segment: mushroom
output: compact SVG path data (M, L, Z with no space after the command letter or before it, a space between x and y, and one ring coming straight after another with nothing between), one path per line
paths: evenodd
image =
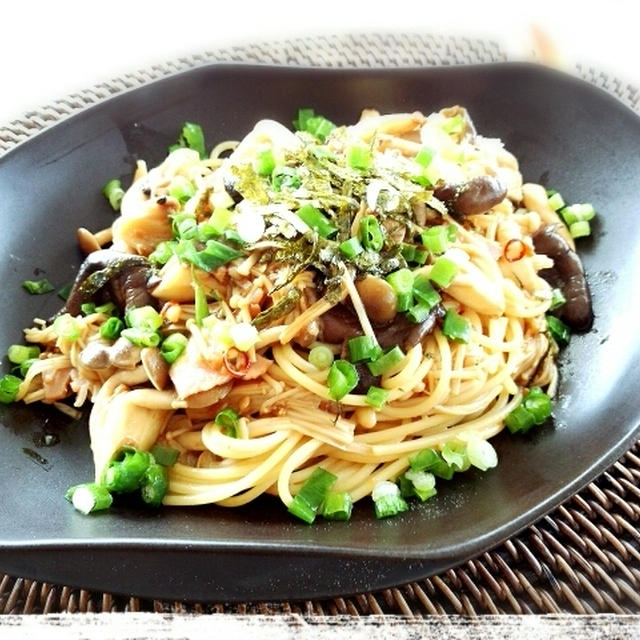
M155 271L143 256L121 252L111 249L103 249L90 253L81 265L66 302L58 315L65 313L76 315L80 314L82 304L91 301L96 302L113 301L122 313L131 308L149 305L155 306L157 302L149 291L156 283Z
M363 278L356 281L355 285L368 317L374 325L385 325L392 321L396 316L397 296L391 285L385 279L375 276L367 275Z
M112 344L99 340L95 340L90 342L84 347L79 356L81 364L89 369L98 370L114 367L121 369L134 369L140 361L141 357L141 349L133 344L126 338L120 337Z
M150 381L155 388L160 391L164 390L167 386L169 381L169 365L157 347L146 347L141 350L140 355L142 365Z
M556 229L554 225L545 225L536 231L532 238L536 253L545 254L555 262L552 268L540 270L539 275L553 287L561 290L566 302L554 312L559 318L575 331L584 332L591 328L593 321L593 315L591 295L580 258Z
M415 323L411 321L403 314L399 314L391 324L380 330L376 331L376 336L381 347L387 349L399 344L405 352L423 340L422 339L434 330L437 322L443 318L445 314L445 310L442 304L436 304L430 311L426 318L421 323Z
M493 176L481 175L475 177L464 183L454 184L445 183L437 186L434 190L434 196L445 204L450 214L454 217L460 219L466 216L485 213L498 204L506 197L507 190L501 182Z

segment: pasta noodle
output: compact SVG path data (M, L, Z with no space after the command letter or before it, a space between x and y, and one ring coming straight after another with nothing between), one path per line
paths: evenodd
M125 445L147 450L157 443L179 450L180 458L170 469L165 505L217 504L233 508L270 493L288 506L318 467L336 476L335 492L348 492L354 502L368 496L383 482L396 482L410 467L411 458L423 450L464 452L468 442L493 438L531 387L542 387L552 396L557 385L556 344L545 320L552 304L553 288L539 273L554 267L553 259L537 251L532 236L545 225L561 223L538 185L523 184L516 158L497 140L478 136L465 109L453 106L426 116L419 112L382 115L368 109L357 124L337 127L317 115L314 122L330 125L326 132L292 131L273 120L262 120L240 142L222 141L205 157L185 145L172 151L161 165L149 170L141 161L112 228L79 234L96 268L75 286L83 312L69 302L54 321L37 320L24 337L44 349L19 386L18 401L59 403L72 397L74 409L91 402L90 433L97 481L114 455ZM144 301L121 300L108 282L124 272L122 256L129 256L126 279L117 286ZM136 325L130 309L153 310L160 326ZM337 362L356 377L340 391L335 384ZM357 336L374 349L358 359L350 354ZM126 328L119 337L104 330L111 317L120 317ZM223 427L216 417L226 409L236 418L233 428ZM395 284L395 275L410 278L409 293ZM170 355L171 336L179 336L178 354ZM100 284L86 285L96 272L104 276ZM427 231L440 234L434 246Z

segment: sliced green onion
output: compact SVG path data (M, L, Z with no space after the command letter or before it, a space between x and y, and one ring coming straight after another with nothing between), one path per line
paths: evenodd
M326 495L322 504L322 516L327 519L334 520L345 521L350 519L352 511L353 503L351 495L345 492L328 492Z
M591 234L591 230L590 223L586 220L580 220L569 225L569 233L572 238L576 239L582 237L586 237Z
M454 225L436 225L428 228L422 231L420 235L423 245L433 254L438 255L445 252L455 238L456 229ZM453 229L453 238L451 237Z
M361 218L359 229L359 233L362 244L365 249L376 252L381 250L384 244L384 233L376 217L372 215L366 215Z
M563 207L559 212L563 220L569 227L574 223L581 221L588 221L594 218L596 214L595 209L591 203L576 203Z
M308 108L298 109L298 117L293 123L295 129L299 131L304 131L310 133L323 142L335 127L332 122L323 116L315 114L314 109Z
M190 122L184 122L177 145L179 147L187 147L198 152L198 153L201 158L205 158L206 154L205 142L203 130L200 125Z
M58 290L57 294L62 300L66 301L68 298L70 294L72 287L72 283L69 283Z
M552 295L549 310L553 310L561 306L566 303L566 299L562 292L559 288L552 288Z
M478 436L469 439L466 445L466 449L467 457L471 465L483 471L496 467L498 462L498 457L495 449L490 442Z
M124 324L120 318L113 316L100 325L99 332L101 337L108 340L114 340L118 338L124 328Z
M454 308L448 308L443 319L442 329L442 333L448 338L457 342L468 343L471 335L471 325L467 318L457 313Z
M29 359L39 358L40 352L40 348L35 345L21 345L15 344L10 346L7 351L7 356L10 362L18 365Z
M270 176L276 167L276 164L272 149L271 148L258 151L254 159L253 164L254 171L258 174L264 176Z
M166 264L173 255L176 244L174 241L163 241L157 245L153 252L150 253L148 257L149 261L160 266Z
M405 472L404 476L411 484L413 490L413 494L417 496L422 502L436 495L437 491L436 486L436 478L432 473L425 471L417 471L410 469Z
M401 495L399 487L395 483L388 481L381 481L375 485L371 495L374 503L374 507L376 518L380 519L388 517L392 517L400 513L408 510L408 504Z
M343 242L338 245L340 252L348 258L352 258L358 255L365 250L357 237L352 237L347 240Z
M348 340L347 345L349 353L349 360L353 363L357 363L369 361L377 359L382 354L382 350L378 344L374 336L366 335L362 335L360 336L356 336Z
M390 273L386 277L387 282L389 283L396 294L397 299L396 308L397 312L403 312L408 310L413 303L413 297L414 275L410 269L406 268L402 268L398 270Z
M337 232L337 227L333 226L327 217L319 210L311 204L305 204L296 211L297 215L313 230L323 237L328 238Z
M54 290L55 288L48 279L44 278L39 280L25 280L22 284L23 288L28 292L35 295L44 294L48 293Z
M348 164L351 168L366 171L371 167L372 159L371 149L369 147L359 146L353 146L348 148L346 154Z
M272 186L275 191L280 191L284 188L293 190L299 188L301 185L301 180L295 168L287 166L275 166L271 175L271 182Z
M4 374L0 380L0 403L7 404L14 402L17 396L20 384L22 383L22 379L12 374Z
M456 263L444 256L440 256L434 263L428 276L430 280L440 287L444 289L450 285L460 269Z
M19 371L20 375L24 377L26 376L28 371L33 364L39 360L39 358L30 358L20 363L19 367Z
M416 261L415 260L416 246L412 244L403 243L401 250L401 256L405 259L407 263L411 263Z
M125 322L128 327L144 329L148 329L154 331L162 327L163 321L162 317L156 309L149 305L129 309L125 315Z
M95 313L96 306L95 303L91 302L86 302L88 303L82 303L80 307L80 309L81 313L85 316Z
M327 494L337 479L335 475L320 467L316 467L294 498L288 509L290 513L310 524L314 521L315 517Z
M173 224L175 237L182 240L193 240L198 239L199 226L194 216L187 214L181 214L181 217L175 216Z
M398 364L405 356L401 348L397 344L395 346L383 354L375 360L367 363L367 366L372 374L372 375L376 376L384 374Z
M164 339L161 344L160 349L162 355L168 364L173 364L182 353L187 346L188 340L186 336L177 332L171 334Z
M380 387L374 386L370 386L365 397L365 401L368 405L373 407L377 409L381 409L387 401L389 394L389 390Z
M523 406L532 414L537 425L541 424L551 416L552 410L552 402L550 397L539 387L532 387L523 399Z
M239 424L239 415L232 407L228 407L223 409L217 413L214 419L215 424L221 427L221 431L228 437L237 438L237 431Z
M357 385L359 378L357 371L353 364L345 360L335 360L332 364L329 370L327 381L329 392L329 396L334 400L339 401Z
M155 347L159 345L161 339L158 332L150 329L133 327L124 329L120 332L120 336L125 338L135 346L144 347Z
M75 509L86 515L98 511L108 509L112 504L113 498L107 488L97 483L87 483L76 485L68 489L65 495L66 499L70 501Z
M103 193L113 210L118 211L120 210L121 203L124 196L125 192L119 179L113 179L108 181L103 188Z
M202 326L203 321L209 314L209 309L206 294L203 286L193 277L194 297L194 318L197 326Z
M407 310L406 315L407 319L416 324L424 322L431 313L433 309L433 305L422 301L420 301Z
M320 370L326 369L330 367L334 360L334 353L327 345L315 345L310 351L308 357L308 361L315 367Z
M569 327L557 317L547 314L546 317L546 322L549 332L555 341L560 344L565 344L569 342L571 333Z
M166 467L170 467L174 465L178 459L180 454L180 450L167 446L158 444L154 444L149 451L155 461L159 464Z
M183 204L196 194L196 187L192 181L183 176L178 175L173 178L169 186L168 191L169 195L177 199L182 204Z
M435 150L423 146L417 154L414 159L420 166L424 168L428 167L431 162L436 154Z
M466 445L463 443L455 441L453 442L449 441L443 446L440 453L445 462L456 471L466 471L470 466L470 462L468 457Z
M213 233L217 235L222 235L225 230L230 227L232 218L232 211L227 208L215 207L208 221L206 221L207 227L210 228Z
M552 414L552 403L551 398L538 387L533 387L527 391L519 405L513 410L509 414L505 419L505 424L511 433L526 432L535 425L539 425L546 421Z
M145 472L153 461L149 452L136 449L132 447L123 447L105 469L102 476L102 485L111 492L124 493L134 491L140 487Z
M67 313L58 316L51 327L58 337L71 341L77 340L80 334L78 323L74 317Z
M419 301L424 303L431 308L441 301L441 297L438 291L434 288L426 274L418 272L415 276L413 281L412 290L413 297Z
M450 480L453 476L455 472L455 468L447 463L439 452L432 448L428 448L419 451L409 457L409 463L412 469L416 471L428 471L443 479Z
M167 491L169 483L168 478L168 472L165 466L157 463L151 463L145 471L140 483L140 494L143 501L150 506L155 507L159 507Z
M557 211L561 209L565 206L565 202L562 196L559 192L552 190L547 191L548 201L549 206L555 211Z
M534 417L523 405L519 405L509 413L505 420L505 424L511 433L515 433L520 432L524 433L535 425L535 421Z

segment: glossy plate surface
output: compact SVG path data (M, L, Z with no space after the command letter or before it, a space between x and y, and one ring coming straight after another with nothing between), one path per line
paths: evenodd
M176 600L237 601L323 597L378 589L434 574L489 549L528 526L599 475L637 439L640 416L637 376L640 360L635 293L640 276L640 119L614 98L572 77L527 64L396 70L330 70L216 65L195 69L125 93L74 116L17 147L0 159L0 251L4 309L0 331L0 351L21 340L21 330L34 316L47 317L61 304L55 295L31 297L21 289L22 280L45 276L59 287L71 281L81 261L74 237L78 225L97 230L111 223L113 216L101 193L102 184L117 175L128 185L136 157L145 159L151 167L161 161L185 119L203 124L209 142L244 136L258 119L270 117L289 124L300 106L311 106L337 123L356 121L363 107L374 107L382 112L420 110L426 113L457 103L468 107L480 134L500 138L519 159L526 181L539 181L562 192L567 201L593 201L598 211L592 238L581 241L583 259L592 288L596 318L593 332L573 338L561 361L562 384L553 423L523 437L500 436L494 440L501 460L498 468L486 474L468 473L442 488L436 498L392 520L375 521L369 504L359 504L350 523L320 523L310 527L292 520L276 500L268 498L251 507L233 510L210 507L142 512L122 507L94 517L80 516L63 498L66 488L93 475L85 421L74 423L43 407L0 406L0 570L10 574L115 593ZM44 447L47 435L58 443Z

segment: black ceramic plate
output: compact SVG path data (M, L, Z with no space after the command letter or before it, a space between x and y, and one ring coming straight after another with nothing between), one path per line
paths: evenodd
M143 512L120 507L94 517L80 516L63 498L67 486L92 477L86 422L71 422L42 407L3 407L0 411L0 571L85 588L167 599L223 601L313 598L375 590L442 571L488 549L520 531L594 479L637 439L640 414L636 376L640 363L635 296L640 276L640 154L640 120L614 98L570 76L523 64L500 65L399 70L322 70L218 65L196 69L120 95L63 122L23 144L0 159L0 198L3 305L0 350L21 339L21 330L35 316L48 316L61 302L54 296L30 296L21 289L22 280L44 275L60 287L71 280L82 258L75 245L75 229L80 225L99 230L114 219L99 190L108 179L118 175L128 184L136 157L146 158L150 166L159 162L185 119L202 123L210 142L244 135L258 118L272 117L288 124L300 106L311 106L336 122L354 122L363 106L386 112L418 109L427 112L457 103L468 107L480 133L501 138L520 160L525 178L560 190L568 201L592 201L599 210L592 238L581 241L583 260L592 286L596 318L592 333L573 338L562 358L562 385L553 423L523 437L500 436L495 440L501 461L497 469L485 474L467 474L443 488L436 498L392 520L375 521L369 504L359 504L350 523L320 523L310 527L292 520L276 500L266 499L254 507L232 510L211 507ZM54 446L43 446L47 433L59 442Z

